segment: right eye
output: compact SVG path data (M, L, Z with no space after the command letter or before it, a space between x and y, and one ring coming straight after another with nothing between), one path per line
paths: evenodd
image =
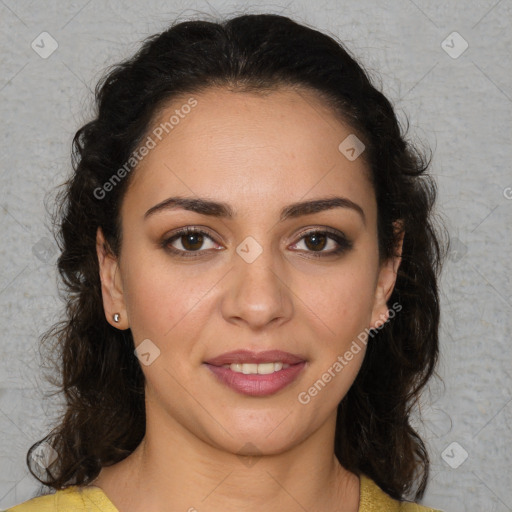
M198 257L205 251L201 249L207 239L211 240L215 245L215 242L211 236L205 231L194 228L187 227L176 232L170 237L165 239L162 243L162 246L173 254L182 257ZM183 248L176 247L176 242ZM217 250L219 248L212 247L208 248Z

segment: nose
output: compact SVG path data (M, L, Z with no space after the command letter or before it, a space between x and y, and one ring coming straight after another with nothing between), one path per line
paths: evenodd
M228 274L226 282L227 287L222 302L222 313L227 322L231 323L244 324L253 330L261 330L271 323L279 325L289 320L293 312L293 304L291 291L287 285L285 271L278 263L278 258L274 258L270 250L263 250L256 260L249 263L237 254L234 254L233 268Z

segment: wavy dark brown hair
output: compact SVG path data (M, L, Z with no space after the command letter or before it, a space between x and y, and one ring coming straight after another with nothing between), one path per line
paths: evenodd
M338 408L334 451L342 466L356 474L366 474L394 499L422 498L428 478L429 460L425 445L410 421L421 392L434 372L438 358L439 297L437 284L444 254L441 233L432 214L437 186L427 171L432 159L405 138L408 130L401 127L390 101L372 84L369 75L337 39L283 16L266 14L252 15L247 14L218 22L202 20L176 22L165 31L147 38L134 56L110 68L96 87L96 116L74 134L72 155L73 173L60 190L54 213L55 236L61 252L57 265L66 296L66 317L43 334L41 346L50 343L47 357L56 365L58 378L48 377L65 399L65 407L54 430L29 448L26 461L30 471L43 485L57 490L72 485L85 485L93 481L102 468L123 460L139 445L145 433L144 379L130 330L120 331L105 321L96 248L96 228L101 227L112 253L117 256L121 248L120 206L136 167L101 199L95 194L142 144L159 112L179 95L195 95L214 86L242 92L265 93L284 86L313 94L354 131L366 146L364 153L378 205L378 233L381 262L394 254L401 233L392 227L400 220L404 237L401 263L390 303L399 303L403 310L371 336L360 372ZM31 453L45 441L59 454L57 460L43 472L35 469Z

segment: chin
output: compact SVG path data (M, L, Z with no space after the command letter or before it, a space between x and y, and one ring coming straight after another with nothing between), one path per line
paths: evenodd
M308 435L299 436L296 429L291 429L291 423L286 425L287 420L279 419L281 420L271 423L264 424L260 423L252 425L246 423L239 426L232 424L227 430L231 435L226 434L223 440L216 443L218 447L240 456L250 456L277 455L287 451L301 442L302 438Z

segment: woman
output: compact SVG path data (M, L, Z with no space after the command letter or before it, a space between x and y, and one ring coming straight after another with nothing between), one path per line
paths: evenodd
M52 510L152 511L163 510L303 510L314 511L433 510L412 503L424 495L430 462L424 444L409 422L410 412L438 362L438 284L442 247L431 216L436 186L426 172L427 160L405 140L389 101L373 87L360 65L331 37L277 15L243 15L220 24L202 21L182 22L148 39L134 57L116 66L97 86L97 117L79 130L74 137L74 171L61 196L59 271L69 291L66 321L47 332L44 339L56 338L66 409L58 426L26 454L29 468L39 481L57 491L13 507L11 511Z

